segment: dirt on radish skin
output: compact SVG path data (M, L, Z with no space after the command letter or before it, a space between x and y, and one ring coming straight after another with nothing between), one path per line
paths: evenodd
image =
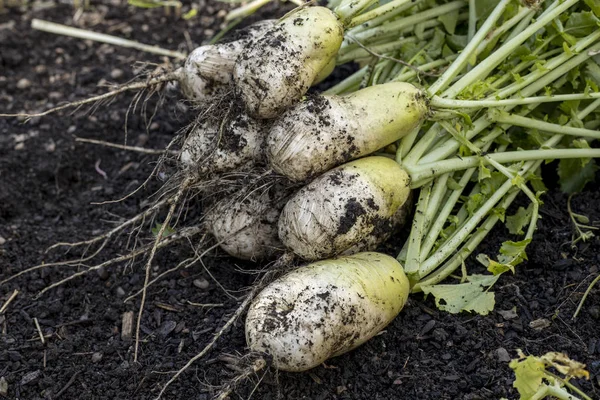
M234 69L234 79L238 92L245 104L247 112L255 118L266 119L274 118L301 99L313 83L322 78L321 72L331 66L343 39L343 29L336 15L326 7L308 7L298 9L287 15L261 37L249 44L237 60Z
M218 120L211 118L195 126L189 134L182 147L180 159L183 168L189 173L197 176L201 179L206 178L207 174L221 173L235 170L245 166L251 166L264 163L264 154L265 132L269 127L265 122L252 119L237 107L233 106L225 116L225 120Z
M299 190L286 204L279 219L279 236L287 248L305 260L317 260L343 254L351 254L360 251L370 250L387 239L394 230L395 215L408 199L410 191L408 174L394 161L385 157L374 156L363 158L343 165L327 172Z
M360 253L352 256L316 262L298 269L269 284L251 304L246 321L246 339L251 350L266 353L272 357L275 368L287 371L303 371L316 367L329 358L340 355L357 347L375 335L396 317L406 302L409 292L409 283L400 264L392 257L378 253Z
M413 130L423 121L429 110L427 98L423 92L409 83L394 82L367 88L346 96L314 96L290 109L280 118L275 121L269 132L267 140L267 154L270 164L275 171L295 181L303 181L353 159L369 154L398 140Z
M253 192L247 195L239 195L221 200L206 213L206 223L209 231L220 244L221 249L236 258L253 261L270 259L276 255L282 253L285 247L279 239L277 225L280 213L291 191L290 189L278 186L270 190Z
M209 100L215 96L229 90L229 85L233 80L233 71L236 59L250 42L260 37L275 24L276 20L263 20L235 32L235 34L213 45L206 45L197 48L189 54L179 74L179 84L184 95L189 99L198 101Z

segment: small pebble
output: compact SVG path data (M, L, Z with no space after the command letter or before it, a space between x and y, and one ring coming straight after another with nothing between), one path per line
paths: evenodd
M94 354L93 352L91 359L92 363L97 363L101 361L103 357L103 354L99 352L95 352Z
M117 287L116 292L117 296L122 297L125 295L125 291L122 287L118 286L120 287Z
M116 80L121 78L125 75L124 74L123 70L116 68L112 70L110 74L111 78Z
M22 386L26 385L38 379L42 373L40 369L35 371L24 374L19 384Z
M202 278L198 278L200 279L196 279L193 281L193 285L198 288L204 290L208 288L209 287L209 283L206 279Z
M1 235L0 238L0 245L1 245L5 244L7 240L3 237Z
M25 78L21 78L16 84L17 88L22 90L27 89L32 86L32 85L31 81Z
M505 348L501 347L496 350L496 352L497 358L499 362L506 363L510 361L512 359L511 358L508 352Z
M8 383L5 378L6 377L0 377L0 396L7 397L8 395Z
M106 280L110 276L109 272L106 268L102 267L96 270L96 271L101 280Z

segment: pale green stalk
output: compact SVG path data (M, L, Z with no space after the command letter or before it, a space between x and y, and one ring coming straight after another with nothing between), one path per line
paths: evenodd
M391 52L400 49L407 44L417 42L419 39L413 36L391 42L368 46L368 48L371 52L379 54ZM371 53L361 47L339 54L336 61L337 65L342 64L358 59L372 57ZM433 37L434 31L430 30L424 33L424 40Z
M412 229L408 240L409 244L408 250L404 267L404 270L407 276L412 283L418 282L419 278L418 273L421 262L420 257L420 250L422 237L421 233L425 224L425 215L428 205L429 199L431 194L432 184L430 183L421 188L416 210L413 218Z
M426 72L439 67L446 65L450 63L458 57L458 55L452 55L444 59L436 60L416 67L420 70ZM391 80L395 81L400 82L405 82L417 76L417 72L411 69L405 72L402 72L396 76Z
M469 11L468 34L468 42L472 41L476 33L477 29L477 22L476 1L474 0L469 0Z
M527 8L522 8L518 13L499 27L493 31L492 31L490 35L485 37L485 38L479 45L476 50L476 54L480 54L485 50L487 46L496 41L499 37L503 35L514 27L523 20L526 20L527 16L536 14L535 12Z
M564 0L561 4L561 0L557 0L554 4L556 4L555 8L541 17L522 32L506 43L494 52L454 84L444 93L444 97L453 98L469 86L475 82L485 78L495 68L503 61L520 45L537 31L542 28L580 0Z
M578 41L571 49L571 54L563 53L548 61L544 64L543 69L537 69L525 76L520 80L509 85L490 97L495 98L504 98L516 93L520 90L543 76L550 71L555 69L562 65L567 61L573 58L575 54L581 53L588 47L600 40L600 30L599 30ZM577 55L582 59L586 60L590 57L584 53Z
M499 219L496 214L492 214L487 219L471 236L464 246L448 261L440 268L436 270L433 274L429 275L435 268L426 273L430 276L420 275L425 278L412 288L413 292L417 292L421 290L421 285L434 285L444 280L458 268L462 263L477 247L492 229ZM600 104L600 99L590 104L577 114L577 118L581 120L585 118L593 112ZM525 175L528 171L535 171L543 163L543 159L536 161L528 161L521 169L521 176ZM562 141L563 135L555 135L546 141L542 146L547 147L553 147ZM520 191L517 189L514 193L508 195L500 206L506 210ZM527 233L527 237L532 237L535 225L531 222ZM423 248L424 250L429 244L431 235L426 238ZM422 253L421 259L425 258ZM437 235L433 239L435 242ZM465 239L469 232L464 236ZM475 171L475 167L471 170ZM440 217L444 211L442 210Z
M426 90L430 95L434 95L440 91L445 89L451 82L463 69L472 57L481 42L483 42L486 37L494 26L496 22L502 15L511 0L501 0L472 39L458 57L437 81Z
M365 23L365 28L377 25L396 16L423 1L421 0L414 2L410 0L394 0L384 5L364 13L353 18L347 27L349 29Z
M439 6L433 8L410 16L393 21L383 25L365 30L354 34L354 37L358 40L362 42L369 39L376 38L391 37L398 35L398 32L404 29L412 27L418 24L460 9L466 5L465 1L459 0Z
M484 157L480 156L473 156L447 159L425 164L412 165L410 166L404 165L412 180L411 187L418 188L422 183L434 177L451 172L478 166L482 162L487 165L490 160L504 164L525 161L559 159L590 158L600 158L600 149L595 149L546 149L514 151L488 154Z
M600 131L581 128L572 127L550 123L539 120L506 113L506 112L499 110L493 109L488 112L488 116L493 122L508 124L514 126L519 126L531 129L535 129L542 131L558 134L569 135L592 138L596 139L600 139Z
M543 77L537 77L537 80L527 80L531 84L523 89L520 94L525 97L532 95L542 90L549 84L558 79L563 78L572 69L584 62L591 57L590 52L600 49L600 42L583 53L577 55L553 70L548 72ZM425 140L432 140L429 136L438 134L438 132L431 134L428 132L421 141L416 144L414 148L406 158L412 157L415 150L414 158L411 158L411 162L428 163L443 159L454 153L460 145L456 140L452 139L434 149L421 159L421 155L427 150L428 145ZM484 117L474 121L473 126L466 132L466 139L469 140L491 125L491 121ZM505 111L509 111L514 106L508 106ZM422 141L424 146L420 146ZM426 144L427 147L423 148Z
M334 11L338 16L341 20L344 25L349 24L351 20L363 10L374 4L378 0L344 0L339 6L334 9Z
M576 93L574 94L568 94L519 98L515 98L499 100L463 100L447 99L436 96L433 96L430 103L433 107L454 109L457 108L475 108L479 109L484 108L512 106L538 104L553 102L560 102L578 100L583 100L596 99L600 98L600 93Z

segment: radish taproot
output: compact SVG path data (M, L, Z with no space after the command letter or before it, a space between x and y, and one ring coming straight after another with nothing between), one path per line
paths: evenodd
M245 324L247 343L252 351L266 353L273 358L273 364L278 369L286 371L303 371L316 367L329 358L340 355L357 347L377 334L396 317L406 303L409 293L409 282L399 262L390 256L378 253L367 253L316 262L300 268L274 281L259 293L250 306Z
M271 167L277 172L295 181L303 181L353 159L369 154L398 140L412 131L425 119L429 111L427 95L410 83L392 82L366 88L346 96L318 95L298 104L275 121L269 132L266 151Z
M301 99L313 83L322 77L321 72L330 67L343 40L343 28L335 13L324 7L305 7L296 10L288 14L262 36L250 43L236 61L233 74L236 88L244 103L248 112L252 117L264 119L274 118Z
M278 222L279 237L286 247L305 260L317 260L343 254L350 254L360 251L370 250L387 239L394 230L394 217L406 202L410 193L410 177L394 160L380 156L373 156L360 159L330 170L299 190L285 205Z

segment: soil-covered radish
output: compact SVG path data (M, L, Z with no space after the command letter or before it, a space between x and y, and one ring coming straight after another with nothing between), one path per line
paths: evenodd
M249 114L254 117L264 119L274 118L301 99L313 83L322 77L321 72L327 68L331 68L332 62L343 40L343 28L335 13L324 7L305 7L292 12L287 15L262 36L249 44L237 59L234 69L234 80L238 92L245 104Z
M257 191L242 197L238 196L221 200L206 213L206 225L209 231L215 238L223 250L231 256L241 259L255 261L269 259L283 251L284 247L278 236L277 224L281 210L285 204L290 190L278 187L261 192Z
M264 122L255 120L249 117L241 110L232 107L232 111L228 113L223 121L216 121L213 117L193 127L181 148L180 160L183 169L198 177L204 177L212 173L221 173L234 170L245 166L264 162L264 146L267 126Z
M340 355L357 347L378 333L396 317L406 302L409 292L409 283L400 264L393 258L384 254L367 252L340 258L320 261L301 267L269 284L255 299L249 309L245 327L248 347L253 351L266 353L272 357L274 366L278 369L286 371L304 371L317 366L329 358Z
M279 236L286 247L305 260L316 260L343 254L351 254L361 251L370 250L387 239L393 231L398 211L406 202L410 193L410 179L407 173L393 160L380 156L373 156L357 160L328 171L298 191L286 204L279 219Z
M181 90L186 97L193 100L209 100L217 94L228 89L229 85L233 80L233 72L235 61L249 43L263 35L267 31L274 26L276 20L263 20L235 32L233 36L216 44L202 46L197 48L189 54L182 68L178 71Z
M424 120L429 110L427 96L419 89L409 83L393 82L385 84L369 87L346 96L332 96L320 95L314 96L289 110L271 126L267 142L267 156L272 167L275 171L295 181L303 181L351 160L371 153L398 140L412 131Z

